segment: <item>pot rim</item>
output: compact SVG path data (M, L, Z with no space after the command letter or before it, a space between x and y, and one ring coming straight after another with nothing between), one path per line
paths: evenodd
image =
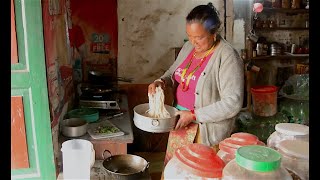
M139 174L139 173L143 173L149 168L150 162L149 162L144 158L140 156L132 154L120 154L116 155L112 155L107 158L103 160L102 165L105 170L110 173L116 175L127 176ZM145 161L145 167L140 170L136 172L128 173L121 173L112 171L107 168L106 168L104 164L112 159L116 157L120 157L121 156L127 156L136 157L143 160L144 163Z

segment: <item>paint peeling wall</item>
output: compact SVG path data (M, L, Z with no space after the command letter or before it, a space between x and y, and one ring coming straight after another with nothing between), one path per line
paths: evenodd
M185 31L185 18L191 9L200 4L206 4L210 1L198 0L189 0L185 1L177 0L166 1L156 0L140 0L133 3L129 0L118 0L118 56L118 76L134 78L134 83L149 83L158 78L167 70L174 61L175 56L174 51L174 47L181 47L184 41L187 37ZM213 3L220 13L221 21L224 22L224 1L216 0L211 2ZM224 36L224 27L221 27L221 35Z

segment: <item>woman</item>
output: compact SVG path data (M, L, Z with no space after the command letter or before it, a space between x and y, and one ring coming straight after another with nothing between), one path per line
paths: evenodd
M192 143L201 143L209 146L216 147L220 141L228 137L232 133L235 121L235 117L242 107L244 87L244 68L242 60L236 50L217 33L221 23L218 12L210 2L208 5L200 5L194 8L186 17L186 30L189 40L183 46L176 60L160 79L156 80L148 86L148 93L155 94L155 89L158 85L164 89L167 86L173 87L175 96L174 106L179 110L177 113L180 117L175 127L175 130L170 132L168 141L165 164L169 161L175 150L180 147Z

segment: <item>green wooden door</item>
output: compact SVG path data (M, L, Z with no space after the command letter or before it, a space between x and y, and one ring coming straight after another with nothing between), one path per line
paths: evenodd
M11 179L28 179L37 180L35 179L47 180L56 179L56 175L53 151L52 138L50 122L48 95L46 74L44 45L42 15L41 0L12 0L11 5L11 24L12 28L11 33L11 40L12 44L11 49Z

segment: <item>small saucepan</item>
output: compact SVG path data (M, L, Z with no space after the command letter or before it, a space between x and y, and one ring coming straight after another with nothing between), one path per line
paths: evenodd
M104 160L103 162L103 166L106 172L110 177L110 178L120 180L133 180L142 179L145 177L145 173L147 173L147 170L149 166L149 162L148 162L143 158L139 156L131 154L127 154L111 155L111 153L109 150L105 150L102 155ZM107 151L110 155L106 160L104 155Z

